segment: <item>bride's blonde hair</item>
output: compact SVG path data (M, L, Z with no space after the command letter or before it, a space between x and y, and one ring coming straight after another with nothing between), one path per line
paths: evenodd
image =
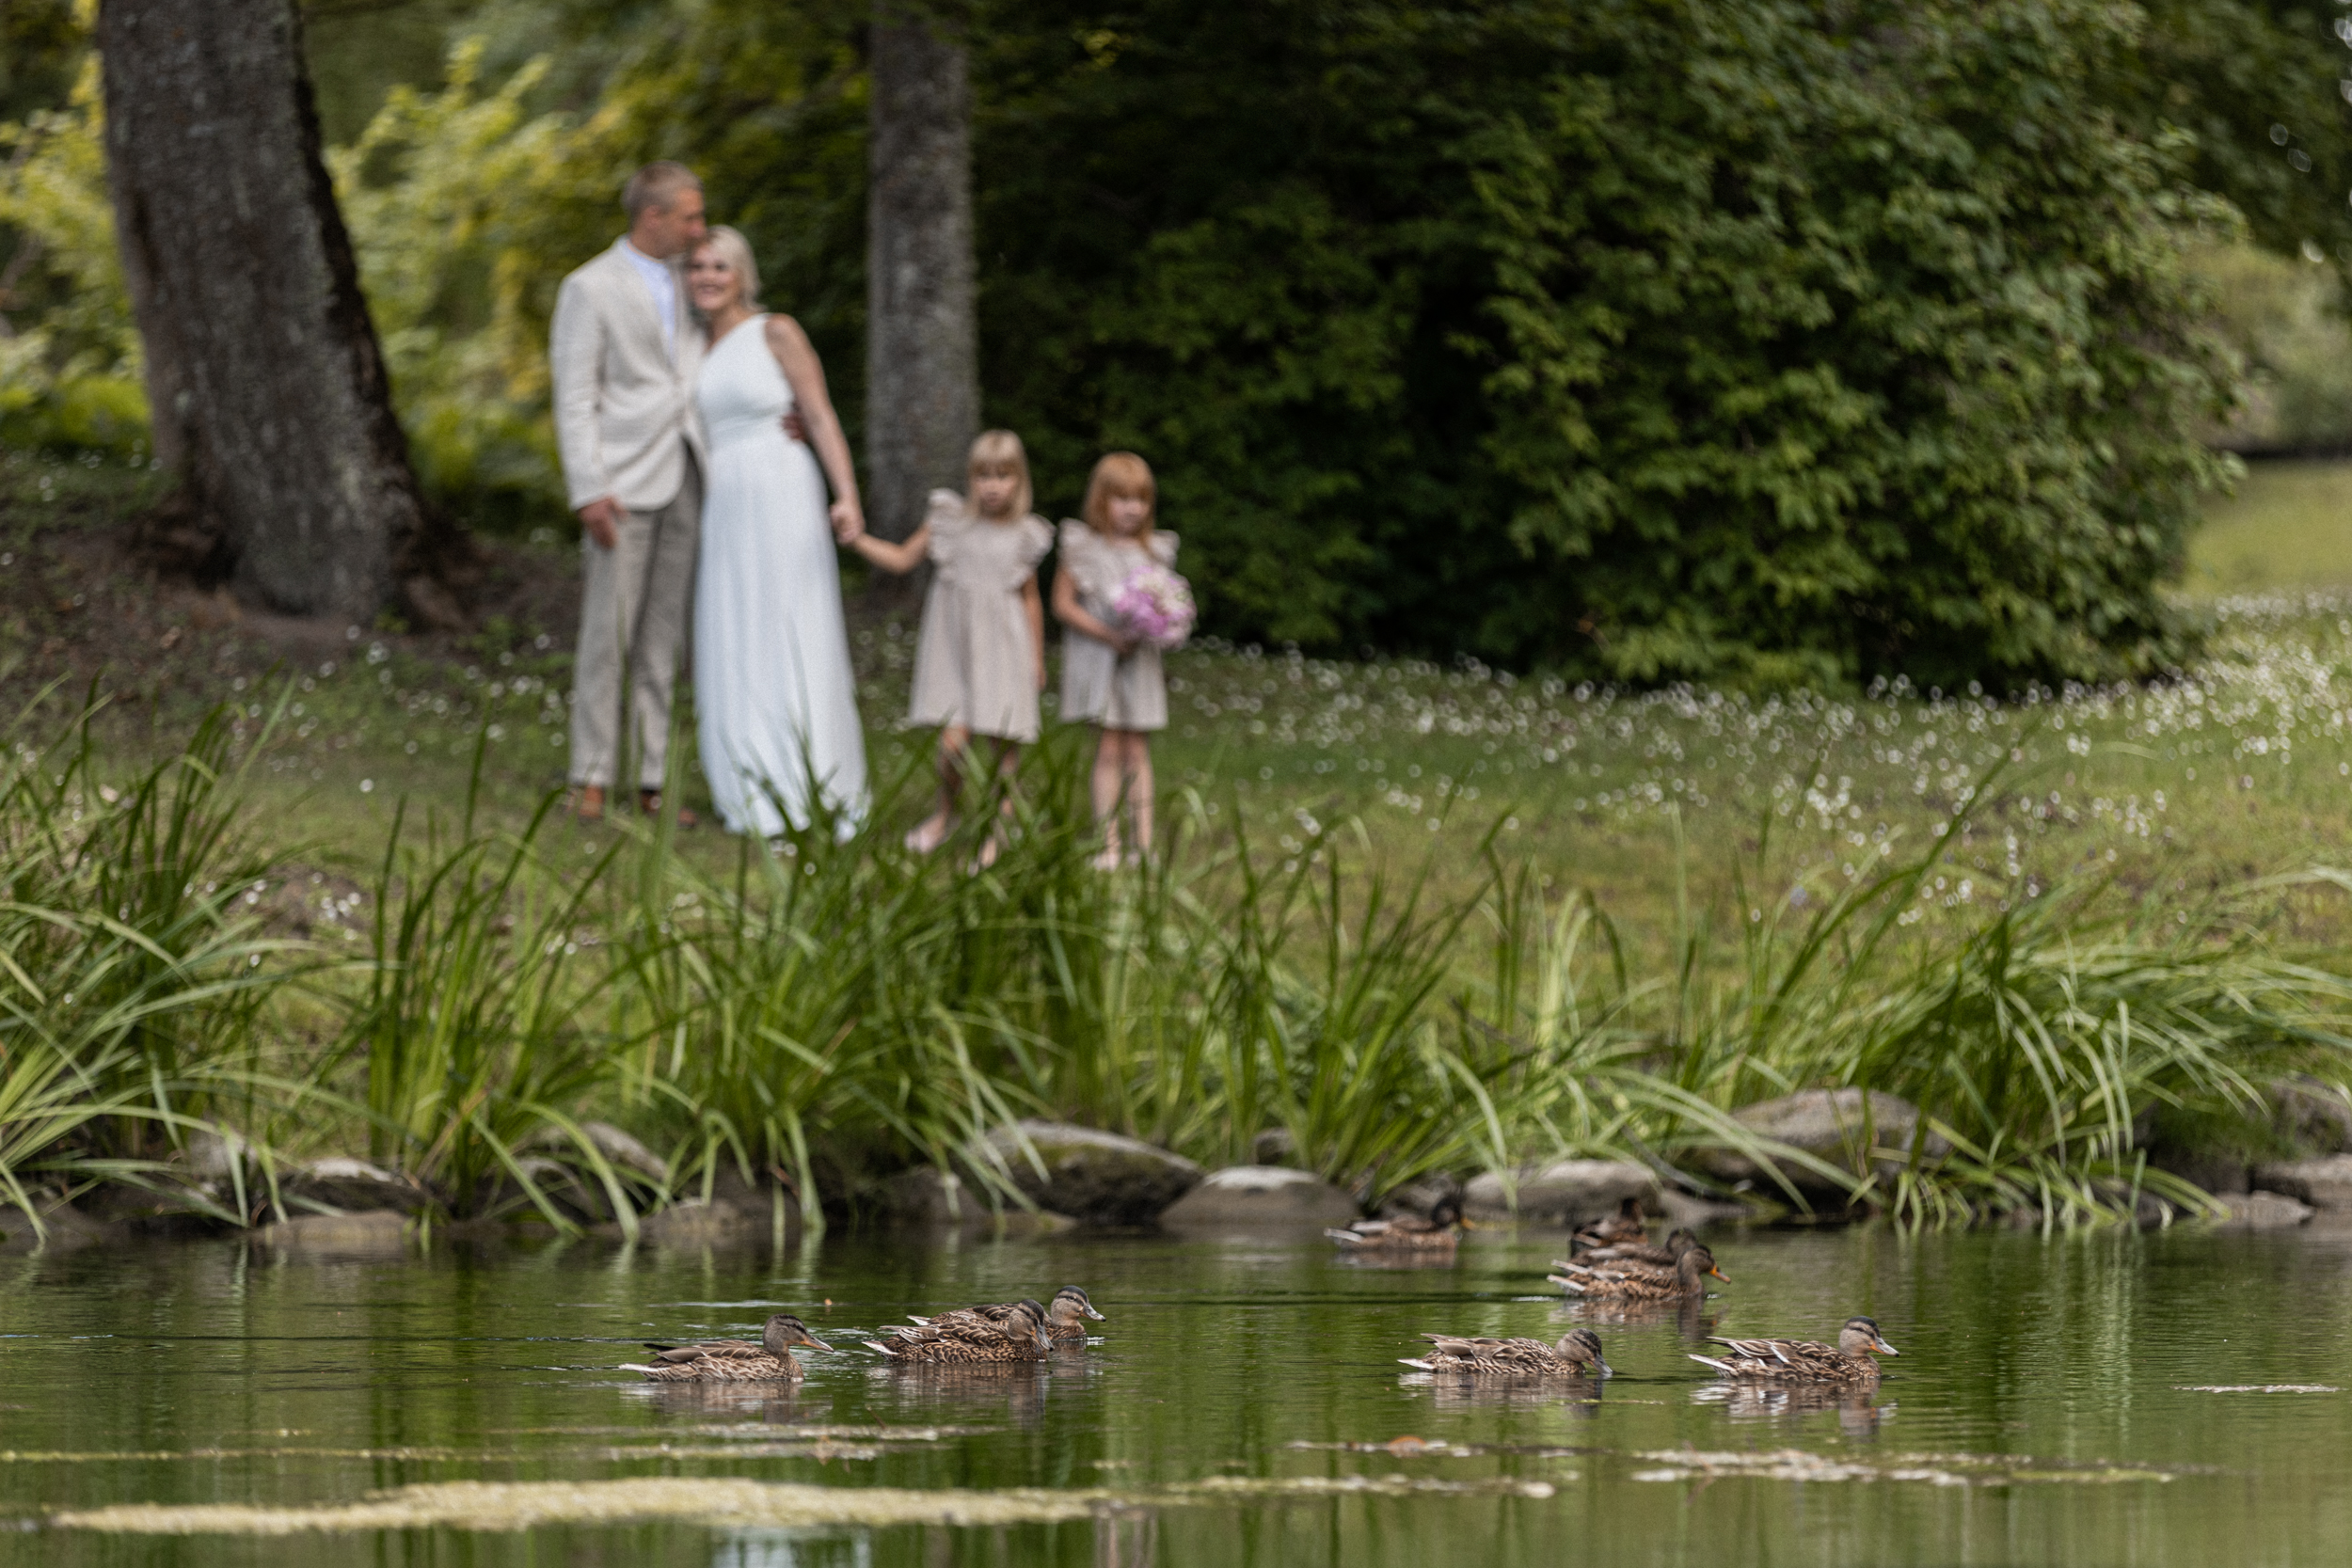
M759 309L760 277L756 262L747 240L738 230L725 224L710 227L698 248L708 247L735 272L741 283L740 302L747 309Z
M1027 515L1033 508L1033 488L1025 447L1017 434L1006 429L993 429L982 432L968 450L966 503L976 516L979 515L971 480L984 473L1011 472L1018 482L1010 515L1015 518Z

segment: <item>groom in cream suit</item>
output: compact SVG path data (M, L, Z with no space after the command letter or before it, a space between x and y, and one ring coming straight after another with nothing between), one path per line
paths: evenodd
M564 277L553 316L550 355L556 430L569 501L584 528L584 594L573 689L570 774L579 816L598 819L617 781L626 698L633 723L640 808L660 811L673 690L685 639L696 557L706 456L692 392L706 345L704 330L689 306L683 270L687 254L705 235L704 195L694 175L680 165L661 161L632 175L622 196L630 229L613 246Z

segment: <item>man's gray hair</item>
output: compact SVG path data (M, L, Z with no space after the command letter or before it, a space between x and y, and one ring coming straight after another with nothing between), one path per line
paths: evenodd
M636 171L625 184L621 201L632 226L643 212L650 208L667 209L680 193L688 188L701 190L701 182L691 170L674 161L662 160L647 164Z

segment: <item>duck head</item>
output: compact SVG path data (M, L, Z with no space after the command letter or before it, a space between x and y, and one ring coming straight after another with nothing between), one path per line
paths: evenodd
M1051 1351L1052 1343L1047 1329L1047 1314L1044 1307L1033 1299L1025 1299L1016 1305L1003 1325L1003 1332L1014 1339L1031 1342L1041 1351Z
M1093 1308L1085 1290L1074 1286L1063 1288L1057 1291L1051 1306L1050 1319L1054 1323L1075 1325L1083 1320L1105 1321L1104 1315Z
M1603 1378L1613 1376L1613 1371L1603 1357L1600 1339L1591 1328L1580 1327L1573 1330L1560 1340L1555 1348L1556 1354L1572 1364L1594 1369Z
M1432 1224L1440 1228L1450 1228L1458 1226L1468 1227L1459 1196L1450 1194L1437 1200L1427 1215Z
M1838 1335L1838 1347L1841 1354L1851 1358L1863 1359L1875 1354L1892 1357L1900 1354L1883 1339L1874 1320L1862 1316L1854 1316L1846 1321Z
M1709 1250L1706 1246L1694 1243L1681 1254L1677 1264L1677 1275L1686 1291L1696 1290L1700 1277L1708 1275L1728 1284L1728 1278L1717 1266Z
M793 1315L778 1313L767 1320L762 1336L762 1347L771 1355L783 1360L789 1348L797 1345L821 1349L830 1348L813 1335L803 1322Z

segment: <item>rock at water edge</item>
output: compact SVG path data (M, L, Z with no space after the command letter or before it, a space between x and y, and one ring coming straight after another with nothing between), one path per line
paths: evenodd
M2264 1164L2253 1168L2254 1186L2299 1200L2317 1210L2339 1212L2352 1211L2352 1154L2335 1154L2309 1160Z
M1026 1120L991 1133L988 1140L1014 1184L1038 1207L1095 1226L1147 1225L1203 1179L1201 1167L1184 1158L1136 1139L1072 1125Z
M1627 1161L1567 1160L1538 1167L1523 1167L1516 1174L1517 1221L1524 1225L1572 1227L1617 1212L1625 1197L1639 1197L1653 1215L1661 1205L1658 1178L1647 1167ZM1509 1221L1513 1213L1502 1174L1488 1171L1470 1180L1463 1193L1464 1212L1474 1221Z
M1346 1225L1359 1216L1357 1203L1346 1192L1305 1171L1284 1166L1245 1165L1213 1170L1158 1217L1161 1227L1173 1230L1231 1227L1243 1228L1296 1227L1313 1228Z
M1908 1152L1918 1131L1919 1112L1911 1102L1888 1093L1846 1087L1833 1090L1808 1090L1750 1104L1735 1113L1735 1119L1760 1138L1783 1144L1859 1177L1870 1148ZM1700 1151L1692 1161L1696 1167L1727 1183L1746 1182L1767 1197L1780 1192L1779 1184L1756 1162L1733 1149L1716 1148ZM1844 1198L1849 1186L1791 1162L1780 1164L1783 1176L1807 1197ZM1919 1149L1922 1159L1938 1160L1950 1152L1947 1141L1930 1132ZM1899 1169L1900 1160L1881 1160L1881 1170Z

